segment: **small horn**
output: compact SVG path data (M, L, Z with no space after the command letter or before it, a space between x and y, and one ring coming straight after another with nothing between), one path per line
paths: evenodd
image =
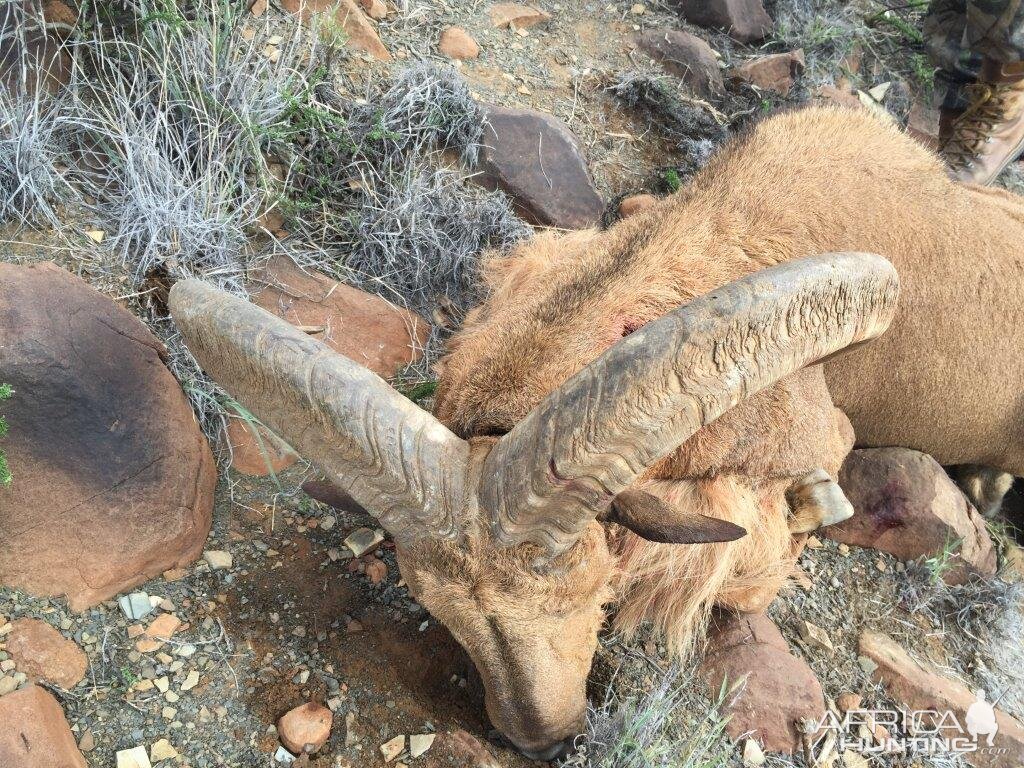
M748 531L734 523L698 513L688 513L648 492L636 489L627 489L616 496L603 520L623 526L642 538L652 542L678 544L701 544L734 541L746 535Z
M480 502L491 516L494 539L505 545L530 541L555 554L571 546L589 522L607 514L615 496L627 488L646 469L734 405L794 371L883 333L894 316L899 291L896 271L888 261L872 254L842 253L801 259L753 273L696 299L626 337L552 393L496 445L484 463Z
M428 536L458 538L464 525L457 517L465 502L469 446L434 418L390 387L378 376L265 310L197 280L185 280L172 287L169 301L172 316L190 349L204 369L233 396L364 507L374 513L398 542L407 544Z

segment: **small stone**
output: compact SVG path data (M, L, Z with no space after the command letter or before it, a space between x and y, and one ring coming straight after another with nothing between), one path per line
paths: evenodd
M117 768L152 768L151 763L144 747L139 746L129 749L116 752L116 764Z
M249 9L251 14L255 17L260 17L265 13L268 7L268 0L255 0Z
M409 737L409 752L410 758L414 759L420 756L430 749L434 742L436 734L430 733L425 734L414 734Z
M861 708L862 700L862 696L852 693L845 693L836 698L836 705L840 712L845 713L852 710L857 710Z
M340 697L333 697L328 699L327 705L330 710L335 713L342 707L343 703L343 699Z
M386 742L379 747L380 751L384 757L385 762L390 762L396 758L405 748L405 735L399 735Z
M0 663L0 672L6 673L12 671L15 667L15 662L10 659L6 659Z
M91 729L86 729L83 733L78 744L79 750L84 753L88 753L95 749L96 744L94 734Z
M766 762L766 757L759 743L755 739L749 738L745 740L743 748L743 762L744 768L757 768Z
M337 520L336 516L330 515L326 515L320 520L319 525L320 530L326 531L330 531L335 527Z
M356 720L356 716L354 712L347 712L345 718L345 724L346 728L345 739L345 748L352 747L360 741Z
M631 6L630 12L634 15L643 15L646 11L646 6L641 3L636 3Z
M369 528L363 527L355 530L344 540L344 544L348 547L355 557L359 557L370 552L378 546L384 539L383 533L379 529L375 530Z
M195 645L191 644L184 644L175 649L174 654L183 658L190 658L196 653L197 649Z
M372 584L377 584L384 580L387 576L388 570L387 565L381 560L375 559L366 564L366 574Z
M798 631L801 637L808 646L831 653L835 650L827 631L820 627L808 621L803 621L798 624Z
M555 116L533 110L490 106L486 108L487 122L476 173L471 178L472 182L487 189L504 191L512 200L518 214L530 223L568 229L585 229L596 225L603 215L605 204L596 190L578 140L567 125Z
M4 677L0 677L0 696L3 696L13 692L18 689L18 681L12 676L8 676Z
M309 753L318 751L328 740L333 722L333 714L329 709L313 702L293 708L278 720L277 726L281 743L293 753Z
M839 554L845 557L849 555L851 551L849 546L841 542L838 547Z
M162 693L166 693L169 689L169 679L166 675L156 679L154 682L155 687Z
M499 3L491 6L490 15L493 27L502 28L524 29L545 21L551 18L550 14L540 9L517 3Z
M163 695L166 701L171 704L177 703L180 699L180 695L173 691L168 691Z
M286 765L291 765L297 758L282 746L278 746L273 759L278 763Z
M762 90L774 92L784 96L788 94L794 83L795 78L804 71L805 61L803 50L799 49L794 51L757 57L743 63L731 70L730 75L735 79L746 82Z
M170 639L180 626L182 622L173 614L165 613L155 618L146 629L142 637L136 643L135 648L142 653L151 653L160 649L168 639Z
M170 743L167 739L161 739L151 745L149 757L150 761L154 763L164 760L173 759L178 757L178 752Z
M172 582L178 581L187 576L187 571L184 569L171 569L163 572L162 576L165 581Z
M174 707L166 706L161 709L161 714L164 719L170 721L174 719L177 715L177 711Z
M226 569L231 569L233 562L233 558L230 552L220 550L208 550L203 552L203 558L213 570Z
M773 29L773 23L766 11L761 0L680 0L675 4L688 22L704 27L725 29L735 39L741 42L751 42L764 39Z
M193 670L188 673L185 680L181 685L180 690L186 692L196 687L200 681L200 675L198 671Z
M150 596L144 592L135 592L121 597L118 602L120 607L127 619L134 620L138 620L150 614L155 609L150 600Z
M669 72L677 77L699 97L708 98L724 92L724 85L717 58L713 49L701 38L682 30L649 30L637 38L637 46L657 61Z
M88 668L87 657L74 641L67 639L56 629L40 619L23 618L12 622L13 631L9 633L6 650L20 672L34 681L44 680L65 689L71 689L83 679Z
M443 31L439 40L439 49L441 53L449 58L457 60L466 60L478 58L480 51L480 47L476 40L464 29L453 25Z

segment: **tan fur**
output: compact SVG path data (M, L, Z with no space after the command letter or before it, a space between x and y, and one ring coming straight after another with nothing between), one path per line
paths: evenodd
M496 548L486 535L474 535L461 547L447 541L425 540L412 549L398 550L400 570L411 591L466 649L484 680L486 709L493 723L523 751L540 753L553 743L578 735L586 707L585 686L603 617L602 607L610 598L614 564L600 524L592 523L580 543L539 570L532 565L541 552L530 544L514 548Z
M583 681L571 677L588 669L606 585L615 587L619 628L629 633L647 619L666 633L673 648L684 652L714 601L737 608L761 607L775 594L792 561L784 495L790 483L820 466L834 476L853 441L850 427L831 401L847 412L861 443L904 445L932 453L942 461L992 464L1024 474L1024 400L1018 395L1024 367L1017 334L1023 326L1024 203L1013 195L953 185L935 157L899 132L862 112L817 108L773 117L718 155L687 189L606 231L541 236L485 264L489 296L470 316L442 362L437 413L462 436L504 434L528 413L542 398L629 332L700 295L750 272L795 258L834 251L870 251L892 259L904 285L898 317L884 338L834 361L797 372L724 414L647 473L641 483L662 498L742 524L750 534L737 542L699 547L650 544L618 529L607 532L619 569L601 559L604 583L589 582L574 596L571 580L557 598L561 617L545 614L546 591L515 569L531 569L527 560L486 549L456 558L446 578L461 587L449 590L433 576L436 565L425 554L405 553L402 571L425 606L451 627L494 685L509 693L512 677L553 678L557 685L518 691L525 715L489 703L495 724L515 739L541 745L565 731L553 712L578 710ZM493 622L511 621L519 652L497 655L492 629L473 623L485 604L475 594L481 579L495 590L486 607ZM566 635L582 654L565 675L553 671L566 651ZM515 600L500 598L503 589L514 590ZM601 549L588 537L590 557ZM586 618L569 626L565 615Z
M664 637L670 652L683 655L691 648L715 603L742 611L764 610L791 569L792 538L786 523L788 510L783 500L787 481L767 481L756 491L745 478L729 475L697 481L651 481L644 484L644 489L684 508L736 523L749 531L747 536L735 542L703 545L680 545L652 544L621 528L612 534L619 557L619 568L615 586L619 605L614 627L631 638L644 621L649 621Z

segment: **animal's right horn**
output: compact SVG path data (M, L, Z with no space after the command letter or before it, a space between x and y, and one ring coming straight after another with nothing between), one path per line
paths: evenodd
M363 506L376 515L398 542L408 544L426 536L456 538L462 533L469 446L429 414L401 395L375 374L261 308L196 280L178 282L170 291L170 312L193 354L205 370L234 397Z
M571 546L591 519L607 514L615 496L633 483L642 472L734 405L792 372L883 333L895 314L899 283L894 267L887 260L871 254L847 253L806 258L749 274L654 321L622 340L548 396L492 449L485 462L479 503L490 513L493 537L505 546L530 540L554 554Z

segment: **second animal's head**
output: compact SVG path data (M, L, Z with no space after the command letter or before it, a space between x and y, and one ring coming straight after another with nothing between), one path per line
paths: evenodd
M194 280L176 284L171 293L171 311L192 352L213 378L376 517L395 539L401 571L412 593L460 642L481 672L490 720L526 755L547 760L563 751L580 731L586 706L585 687L616 563L606 543L602 522L612 521L656 542L696 543L729 540L744 534L740 527L677 509L631 487L644 471L736 403L798 369L882 333L892 318L898 291L895 272L886 260L861 253L810 258L756 273L705 295L629 334L551 392L505 434L458 435L367 370L263 310Z

